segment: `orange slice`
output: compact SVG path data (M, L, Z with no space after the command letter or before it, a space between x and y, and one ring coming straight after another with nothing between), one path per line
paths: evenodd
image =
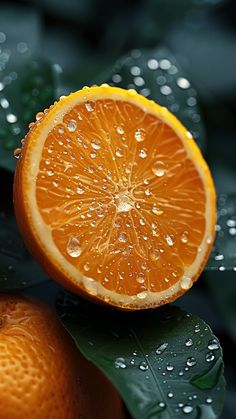
M209 169L191 135L168 110L134 92L103 85L99 87L86 88L62 98L49 109L38 115L25 140L15 175L14 195L16 214L20 228L29 248L48 273L68 289L99 301L125 309L139 309L158 306L174 300L188 290L197 279L204 267L213 244L216 213L214 187Z

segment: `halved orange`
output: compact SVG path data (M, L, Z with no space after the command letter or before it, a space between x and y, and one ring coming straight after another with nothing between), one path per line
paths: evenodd
M48 110L39 114L26 137L15 175L14 196L16 215L20 228L29 248L48 273L68 289L107 304L132 310L158 306L174 300L188 290L197 279L204 267L211 249L214 238L216 212L214 186L209 169L191 135L168 110L145 98L133 91L103 85L84 89L62 98Z

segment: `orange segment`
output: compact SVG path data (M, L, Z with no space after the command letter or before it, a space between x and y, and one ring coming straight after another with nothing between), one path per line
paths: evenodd
M119 307L133 309L157 306L175 299L189 289L202 271L212 246L215 221L215 192L210 172L198 148L189 133L172 114L165 109L134 92L103 85L99 87L87 88L63 98L41 117L28 134L16 172L15 193L16 214L23 233L29 246L49 273L67 287L75 291Z

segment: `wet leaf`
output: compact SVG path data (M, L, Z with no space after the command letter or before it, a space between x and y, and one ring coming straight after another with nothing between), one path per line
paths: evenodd
M216 238L212 252L205 269L208 270L217 270L221 272L228 270L232 270L236 273L236 194L228 195L222 194L218 196L217 213Z
M177 116L192 134L199 145L203 150L205 141L205 134L198 104L198 99L196 91L187 77L170 51L165 48L158 48L151 50L134 50L129 54L119 60L108 74L104 74L101 79L112 85L129 89L133 88L143 95L166 107Z
M49 281L48 277L37 264L29 254L26 249L20 234L18 230L14 216L0 211L0 291L14 290L27 288L43 282Z
M20 147L20 141L27 132L29 122L35 121L35 114L39 111L41 111L54 101L54 75L52 66L46 61L38 58L36 54L39 41L39 24L37 16L34 12L29 9L18 7L14 8L10 7L1 9L0 22L1 31L0 36L1 45L0 43L0 166L13 171L15 167L15 162L12 156L12 152L16 147Z
M157 310L143 312L129 313L119 312L93 305L70 295L60 294L57 305L58 313L63 324L74 339L78 347L84 356L100 368L113 383L121 394L132 416L139 419L170 418L183 418L187 413L189 418L207 418L207 412L212 418L219 417L223 406L225 384L223 376L223 365L222 354L218 340L214 337L209 327L195 315L191 315L173 306L166 306Z

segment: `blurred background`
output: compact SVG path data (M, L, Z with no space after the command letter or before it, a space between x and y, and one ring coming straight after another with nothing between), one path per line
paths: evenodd
M20 142L27 130L28 123L35 119L35 114L51 104L60 96L94 83L106 82L127 88L133 87L142 93L166 106L179 117L196 138L212 170L219 198L218 207L217 241L213 253L203 277L189 294L179 299L179 305L203 318L212 328L219 339L224 351L227 385L227 397L222 419L234 419L236 408L236 358L236 173L236 0L47 0L15 1L0 2L0 207L0 289L9 289L10 279L17 289L31 289L31 294L50 297L50 285L41 271L26 253L15 224L12 206L12 186L15 160L12 156L13 149L20 146Z

